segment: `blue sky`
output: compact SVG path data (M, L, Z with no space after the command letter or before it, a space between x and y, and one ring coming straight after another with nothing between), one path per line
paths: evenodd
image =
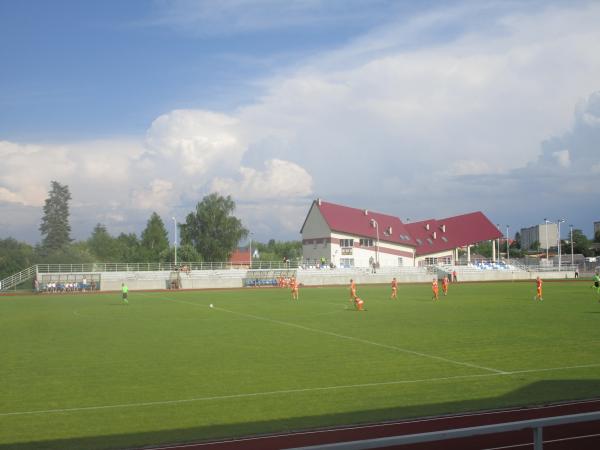
M153 210L169 224L173 215L182 221L204 195L214 191L234 197L238 214L257 239L295 239L313 198L376 210L415 220L482 210L494 223L511 224L511 231L562 216L590 236L593 220L600 220L595 186L600 175L600 30L600 5L596 2L400 1L238 0L206 1L86 1L0 1L0 236L38 242L41 209L52 179L69 185L72 193L71 215L74 238L87 238L96 222L104 223L113 234L141 231Z

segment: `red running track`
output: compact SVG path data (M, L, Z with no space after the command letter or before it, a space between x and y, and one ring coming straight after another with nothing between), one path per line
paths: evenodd
M156 447L155 450L275 450L314 445L403 435L485 425L590 412L600 411L600 399L593 400L554 404L535 407L481 412L416 419L403 421L364 425L273 435L260 436L210 442L184 444ZM533 436L530 430L426 443L391 447L387 449L416 450L452 449L469 450L526 450L533 449ZM543 437L545 450L600 450L600 421L590 422L544 428Z

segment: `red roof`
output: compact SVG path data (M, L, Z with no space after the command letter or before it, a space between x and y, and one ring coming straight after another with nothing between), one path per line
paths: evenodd
M249 249L237 249L231 256L229 262L232 264L250 264L250 254Z
M389 242L411 246L416 246L416 242L411 238L409 233L399 218L392 216L367 210L358 209L321 201L313 202L313 207L317 207L332 231L335 231L377 239L377 228L379 229L379 241ZM373 224L372 219L377 223L377 227Z
M487 217L480 211L441 219L433 219L407 224L406 227L417 242L416 254L419 255L435 253L476 243L501 237L502 234Z
M379 230L379 240L399 244L416 247L416 255L436 253L488 240L496 239L502 236L500 232L481 211L440 219L433 219L405 224L397 217L361 209L353 208L317 200L312 204L311 209L317 207L331 230L348 234L373 238L377 238L377 231L371 220L373 219L377 222Z

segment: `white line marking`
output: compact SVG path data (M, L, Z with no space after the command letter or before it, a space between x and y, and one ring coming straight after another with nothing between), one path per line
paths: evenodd
M355 337L340 334L315 328L308 327L301 325L260 316L238 312L215 306L213 309L245 317L297 328L317 333L333 336L338 338L350 340L370 345L388 349L403 353L415 355L422 357L446 362L451 364L465 366L499 374L505 374L509 372L470 363L462 362L438 356L415 351L391 345L384 344ZM197 303L188 302L184 301L171 299L171 301L199 306Z
M159 406L208 401L213 401L290 394L313 392L363 388L397 385L401 385L449 381L455 380L484 378L502 376L519 375L525 373L566 370L582 368L600 367L600 363L596 364L564 367L545 368L536 370L532 369L520 371L466 375L460 375L448 377L442 377L411 380L402 380L374 383L367 383L351 385L341 385L294 389L224 395L216 396L198 397L185 399L119 404L69 408L0 413L0 417L29 415L86 411L153 406Z

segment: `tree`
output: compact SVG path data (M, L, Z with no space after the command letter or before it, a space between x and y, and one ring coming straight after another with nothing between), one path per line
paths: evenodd
M573 247L573 252L576 254L581 254L585 256L589 256L593 253L590 249L591 245L589 239L583 234L582 230L578 229L574 229L572 233ZM565 249L570 253L570 247L569 250Z
M108 233L106 227L102 224L98 223L95 227L90 238L88 239L87 244L90 251L96 258L97 261L102 262L119 262L121 259L121 250L118 241Z
M0 239L0 280L6 277L14 274L34 264L34 252L32 247L28 244L19 242L12 238L8 238L6 239Z
M141 245L146 261L158 261L160 253L168 249L169 245L168 234L163 221L157 213L153 212L147 223L146 227L141 235Z
M197 204L195 212L187 215L185 223L180 225L182 244L191 244L205 261L227 261L241 240L247 237L248 231L242 224L240 220L232 215L235 208L235 203L230 196L224 197L214 193L204 197L202 201Z
M51 183L52 187L47 198L43 209L44 213L41 224L39 228L42 236L42 248L50 252L58 250L65 249L72 240L70 236L71 229L69 223L69 207L68 203L71 198L68 186L52 181Z

